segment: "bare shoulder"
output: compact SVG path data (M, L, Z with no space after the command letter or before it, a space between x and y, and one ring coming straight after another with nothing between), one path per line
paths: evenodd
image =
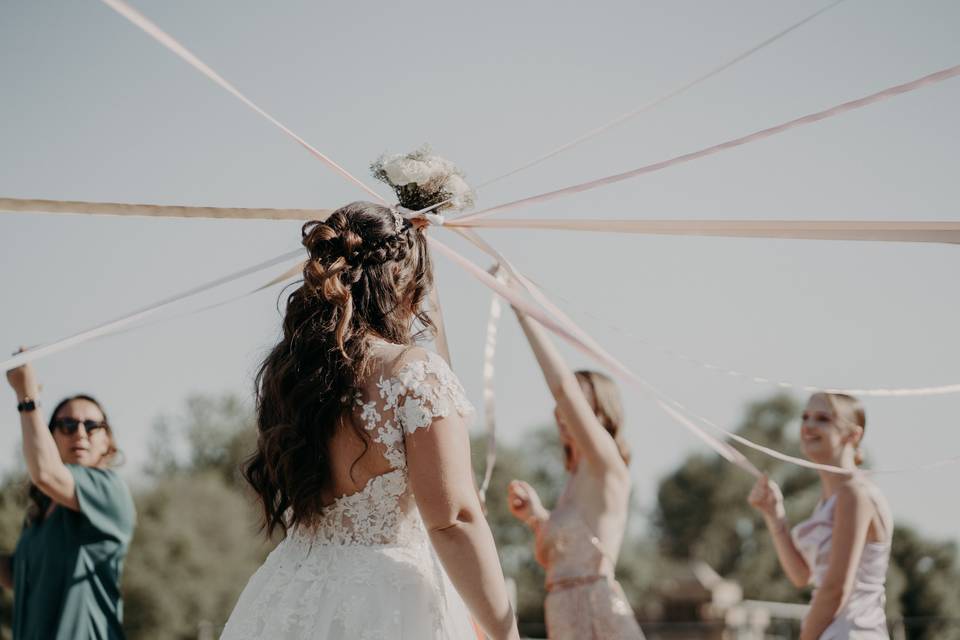
M375 342L368 355L370 368L374 371L379 371L388 376L397 374L406 366L414 362L427 360L430 356L431 352L421 346L396 344L383 341Z
M852 511L869 510L872 504L871 492L869 486L862 480L855 478L851 478L843 483L837 489L836 494L837 508L846 511Z

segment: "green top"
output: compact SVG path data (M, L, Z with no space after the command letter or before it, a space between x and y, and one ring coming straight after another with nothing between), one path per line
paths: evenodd
M123 562L133 533L136 516L132 496L124 483L113 470L75 465L66 465L74 478L80 512L57 505L41 523L24 526L13 557L14 599L13 640L119 640L125 637L122 628L122 604L119 586Z

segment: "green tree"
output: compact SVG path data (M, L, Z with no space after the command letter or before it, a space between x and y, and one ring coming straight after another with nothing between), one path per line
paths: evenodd
M226 620L244 585L273 546L258 532L258 513L252 496L245 490L239 471L242 460L252 451L256 439L250 408L233 395L213 397L195 395L187 399L183 415L158 419L150 442L150 462L147 466L149 485L135 494L139 518L124 574L125 626L131 638L181 639L196 638L201 623L219 627Z
M22 527L27 502L26 479L24 473L11 473L0 479L0 553L9 554L13 552ZM0 593L0 639L5 640L11 637L12 613L12 593L6 590Z
M241 492L229 485L216 472L200 471L179 474L138 495L139 518L137 531L129 553L124 576L125 626L131 638L181 639L196 638L199 625L204 622L219 626L226 620L247 580L262 562L269 548L256 530L255 517L249 502Z
M924 538L909 526L898 525L895 530L892 553L893 572L898 575L900 586L898 602L900 613L906 621L906 630L909 638L928 640L960 640L960 572L956 543L934 542Z

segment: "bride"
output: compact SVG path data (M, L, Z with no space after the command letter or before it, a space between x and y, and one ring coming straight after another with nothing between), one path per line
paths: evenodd
M358 201L334 212L326 222L309 222L303 228L303 243L309 253L301 286L288 297L282 339L264 360L257 377L258 447L243 472L261 501L267 534L281 529L285 538L250 579L224 629L223 639L271 638L366 639L464 639L478 636L470 616L491 639L519 638L494 542L474 488L466 423L472 410L459 382L442 358L414 345L413 321L432 327L421 306L432 285L431 263L422 229L387 207Z

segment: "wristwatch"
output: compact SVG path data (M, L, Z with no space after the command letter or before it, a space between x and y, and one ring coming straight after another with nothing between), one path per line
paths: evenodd
M31 412L37 409L39 403L30 397L26 397L23 401L18 403L17 408L18 412L22 413L27 412Z

